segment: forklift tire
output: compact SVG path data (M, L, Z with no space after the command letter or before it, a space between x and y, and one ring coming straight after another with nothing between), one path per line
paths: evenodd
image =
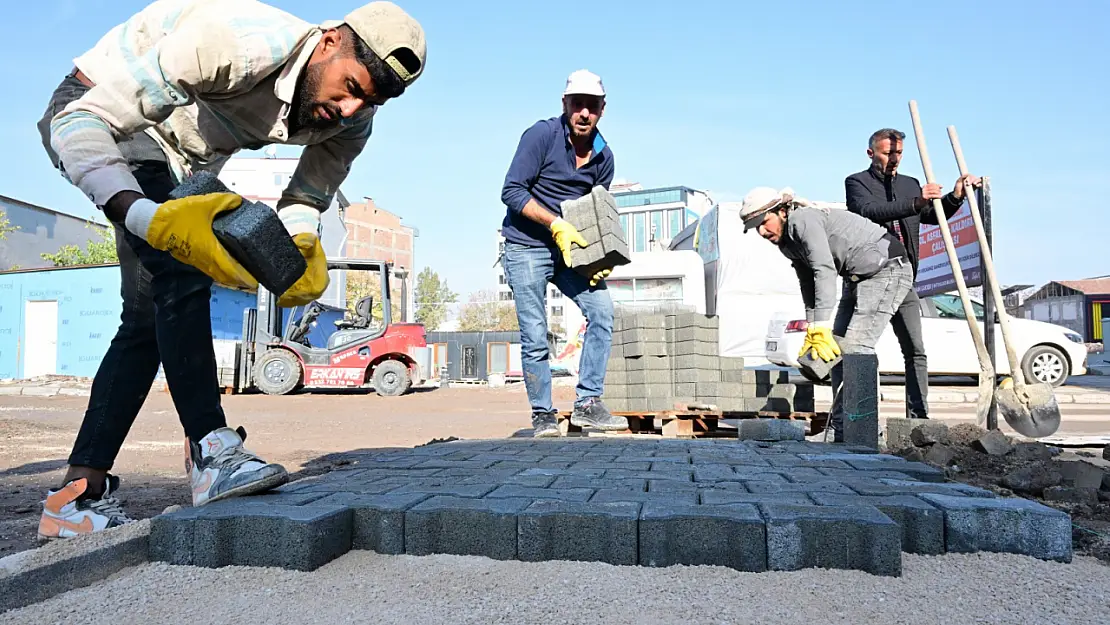
M297 389L301 385L302 369L301 364L295 355L284 349L271 349L263 354L256 363L253 374L255 386L263 393L269 395L285 395Z
M394 360L387 360L378 364L375 368L372 381L376 393L381 396L400 396L407 392L411 384L411 378L407 367L404 363Z

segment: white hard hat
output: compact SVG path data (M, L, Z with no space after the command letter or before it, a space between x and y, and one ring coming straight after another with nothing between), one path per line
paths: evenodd
M794 191L789 186L779 190L769 187L755 187L745 196L740 211L740 216L744 224L744 232L757 227L761 224L764 216L768 211L772 210L785 202L791 201L794 197Z
M601 78L597 75L585 69L581 69L574 72L568 77L563 95L581 94L605 97L605 90Z

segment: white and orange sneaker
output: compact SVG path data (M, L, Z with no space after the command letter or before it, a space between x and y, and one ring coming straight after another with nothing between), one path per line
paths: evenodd
M117 476L107 475L104 493L98 498L83 497L88 490L88 481L85 477L72 480L60 489L48 491L38 530L39 540L52 540L96 532L134 522L123 513L119 500L113 494L118 490L120 481Z
M286 483L290 477L284 467L278 464L266 463L253 453L243 447L247 432L241 426L235 430L225 427L213 431L196 444L186 438L186 471L191 480L193 505L197 506L231 497L253 494L266 491Z

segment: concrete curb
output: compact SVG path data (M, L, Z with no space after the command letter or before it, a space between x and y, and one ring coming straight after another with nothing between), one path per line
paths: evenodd
M1058 404L1110 405L1110 393L1096 391L1075 393L1063 391L1056 389L1054 393ZM977 404L979 395L976 391L965 393L959 392L944 391L940 392L930 392L928 399L929 405L940 404ZM886 391L881 391L881 402L896 403L905 403L905 396L901 393L893 393Z
M61 396L72 396L87 397L91 395L91 389L87 388L77 388L53 386L46 386L0 385L0 396L52 397Z
M91 535L57 541L36 549L13 554L0 560L0 614L46 600L60 594L99 582L124 569L148 562L150 519Z

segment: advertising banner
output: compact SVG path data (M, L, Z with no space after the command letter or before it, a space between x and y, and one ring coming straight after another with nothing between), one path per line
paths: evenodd
M919 270L916 282L916 289L920 297L956 290L956 285L941 231L939 226L922 224L919 233ZM970 211L970 205L965 201L962 207L948 222L957 256L968 288L982 285L982 272L980 250L980 245Z

